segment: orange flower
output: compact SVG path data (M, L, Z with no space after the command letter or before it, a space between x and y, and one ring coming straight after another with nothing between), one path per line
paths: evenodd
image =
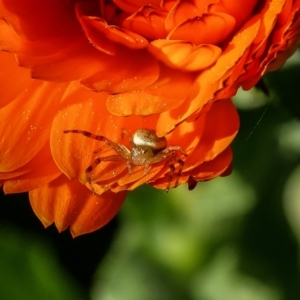
M239 123L238 117L230 99L241 85L247 89L253 87L265 71L279 68L299 44L299 13L300 0L247 1L243 4L232 0L215 1L180 0L148 1L126 0L103 1L49 0L0 0L0 61L1 65L0 132L0 181L6 193L29 191L32 208L46 227L55 222L60 232L69 226L73 236L93 231L107 223L116 213L124 201L127 192L145 183L163 189L187 182L191 190L198 181L207 180L229 173L232 156L230 144L237 132ZM87 180L86 168L93 163L95 156L103 157L117 154L109 147L103 148L103 142L77 134L64 134L64 130L84 130L106 138L118 145L123 144L130 149L128 138L121 135L124 129L131 134L142 128L155 131L157 136L166 138L167 144L161 150L169 146L181 147L186 157L179 151L170 151L170 157L149 165L149 170L145 171L145 164L137 165L131 162L131 173L125 161L105 161L90 171L90 184ZM181 167L176 161L184 161L182 173L178 175ZM101 148L98 154L93 154L93 150Z

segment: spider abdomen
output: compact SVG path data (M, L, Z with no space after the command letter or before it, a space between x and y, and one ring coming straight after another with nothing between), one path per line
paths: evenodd
M154 150L161 150L167 147L167 141L165 137L158 137L155 132L154 130L146 129L139 129L133 134L132 141L135 146L146 147L144 148L148 147Z

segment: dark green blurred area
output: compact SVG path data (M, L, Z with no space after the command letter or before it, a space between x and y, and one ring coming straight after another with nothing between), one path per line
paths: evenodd
M234 154L234 170L231 176L198 184L195 190L189 192L185 185L167 193L145 186L130 194L116 220L98 232L72 240L68 233L59 234L52 228L44 230L31 212L27 200L6 197L1 200L0 247L0 300L31 299L53 299L132 300L286 300L300 299L300 268L298 260L300 237L300 53L299 50L283 69L266 76L265 81L270 91L270 97L257 90L238 93L235 102L239 110L241 125L239 134L233 144ZM26 209L17 210L19 205L26 205Z

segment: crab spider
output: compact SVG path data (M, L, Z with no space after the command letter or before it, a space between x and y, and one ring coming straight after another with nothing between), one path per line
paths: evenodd
M129 174L132 174L132 165L140 166L144 166L144 174L148 174L149 166L164 161L168 161L170 171L169 173L166 191L168 191L175 172L174 162L179 163L179 168L174 188L177 187L183 168L184 162L177 154L179 151L183 156L187 156L187 155L180 146L167 146L167 141L165 137L158 137L153 129L138 129L132 135L125 129L121 132L123 137L125 133L129 138L131 149L128 149L125 145L111 141L111 140L101 135L97 135L83 130L65 130L64 133L72 133L83 134L83 135L93 139L105 142L105 143L118 154L104 157L96 157L95 161L86 169L86 174L87 180L92 188L92 179L90 174L95 167L102 161L126 161ZM94 151L95 154L104 148L102 147ZM93 187L92 190L94 192Z

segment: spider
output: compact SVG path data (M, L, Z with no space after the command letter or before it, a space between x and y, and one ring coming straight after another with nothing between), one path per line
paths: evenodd
M144 166L144 175L148 174L149 166L163 161L167 161L170 169L166 191L168 191L175 172L174 162L179 163L179 168L174 188L177 187L184 165L184 161L177 155L177 151L178 151L187 158L187 155L180 146L167 146L167 141L165 137L158 137L155 131L150 129L138 129L131 135L127 130L123 129L122 134L123 138L125 133L129 138L131 149L128 149L125 145L114 142L103 136L94 134L83 130L65 130L64 133L73 133L82 134L90 138L105 142L108 146L114 150L117 154L104 157L96 157L94 162L86 169L86 176L93 193L94 191L92 184L92 179L90 174L95 167L102 161L126 161L129 174L132 174L132 165L140 166ZM97 153L105 147L101 147L92 153Z

